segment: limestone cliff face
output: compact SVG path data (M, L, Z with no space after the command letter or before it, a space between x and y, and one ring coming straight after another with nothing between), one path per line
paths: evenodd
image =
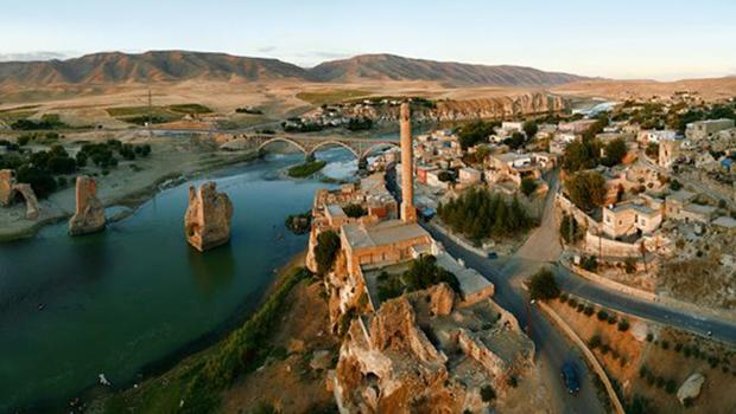
M435 122L471 120L480 118L487 119L500 119L562 111L568 108L569 104L563 97L549 94L543 91L518 93L501 96L473 99L453 100L441 100L436 102L434 108L422 107L412 107L412 121L417 122ZM369 118L379 123L396 123L399 119L399 107L357 105L343 107L342 111L344 116Z
M69 222L69 233L73 236L83 235L102 231L105 227L106 223L104 207L97 197L97 186L96 182L93 178L86 176L78 176L76 183L76 210L74 215Z
M230 238L231 222L233 211L233 206L227 194L217 192L216 183L208 181L197 190L192 185L189 190L189 202L185 217L185 232L187 240L193 247L202 252L227 243Z

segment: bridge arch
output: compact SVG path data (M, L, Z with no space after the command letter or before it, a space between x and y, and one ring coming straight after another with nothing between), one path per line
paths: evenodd
M319 149L326 146L330 145L343 147L352 153L355 157L359 159L360 155L358 151L354 147L347 143L342 142L337 140L327 140L317 144L308 151L306 151L307 157L312 155Z
M372 144L361 152L359 159L365 158L377 149L384 147L393 147L400 148L400 143L391 141L380 141Z
M277 136L266 140L259 144L257 149L259 153L262 150L270 144L277 142L284 142L292 145L299 149L302 152L307 155L311 153L311 151L309 151L302 145L296 141L288 138L282 137Z

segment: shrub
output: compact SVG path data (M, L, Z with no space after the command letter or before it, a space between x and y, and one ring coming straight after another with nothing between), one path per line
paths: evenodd
M366 215L367 214L367 210L362 207L361 205L357 204L350 204L344 207L343 206L343 210L348 217L354 218L358 218Z
M652 333L647 333L646 340L646 341L651 342L653 341L654 337Z
M609 315L608 314L605 310L602 309L597 312L597 317L600 321L604 321L608 319Z
M315 247L315 259L317 263L317 270L320 275L323 275L330 271L333 265L340 247L340 237L333 231L329 230L319 234L317 238L317 244Z
M585 306L584 313L587 316L592 316L595 311L595 307L593 305L589 304Z
M614 315L610 315L607 320L609 325L613 325L617 323L617 317Z
M558 299L562 303L566 303L568 299L568 295L565 293L561 293Z
M496 393L494 389L493 389L491 385L486 385L481 388L480 393L483 402L489 402L495 399L496 397Z
M590 272L596 272L598 268L598 264L596 256L587 256L582 259L581 263L581 267L585 270L589 271Z
M529 287L530 297L533 299L546 300L555 298L560 295L560 290L555 280L553 273L547 268L541 269L529 279Z
M678 353L682 351L683 345L680 343L676 343L674 347L675 352L679 352Z
M602 342L601 336L596 334L590 337L588 344L591 349L599 348L597 347L601 346Z
M584 311L585 305L581 303L577 305L577 309L576 309L578 313L580 313Z
M666 340L662 340L660 344L660 345L664 350L668 350L670 345L669 346L669 342Z
M672 395L673 393L674 395L677 390L677 386L676 382L672 379L670 379L666 381L665 389L667 393Z
M572 308L576 308L577 306L577 301L576 299L571 297L568 301L568 306L570 306Z
M604 355L606 355L611 349L609 345L607 344L602 344L600 348L601 353Z

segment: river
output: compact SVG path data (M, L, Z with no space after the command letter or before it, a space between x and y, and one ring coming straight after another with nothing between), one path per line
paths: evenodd
M285 230L284 221L287 215L309 210L316 189L332 186L315 180L285 180L278 172L288 165L301 162L303 155L271 155L265 160L234 167L160 192L128 218L110 225L104 233L76 238L67 236L65 223L46 227L33 239L0 245L0 413L20 407L34 411L57 410L71 397L96 384L102 372L115 387L141 380L142 374L195 350L233 327L255 308L274 277L274 271L306 247L307 236L296 236ZM215 179L219 190L228 193L234 205L231 243L204 254L197 253L186 244L183 232L183 218L187 203L189 185L202 183L206 179ZM345 151L332 149L316 155L330 162L325 173L336 179L353 175L358 165Z

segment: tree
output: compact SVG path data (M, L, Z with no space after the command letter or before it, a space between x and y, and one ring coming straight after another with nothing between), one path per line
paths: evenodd
M590 211L604 204L607 192L606 187L606 181L600 173L593 171L583 171L575 174L565 181L565 187L571 200L576 206L585 211Z
M530 297L535 300L547 300L557 298L560 294L560 290L555 280L553 273L547 268L541 269L529 279L529 287Z
M525 196L529 196L532 194L537 190L538 186L537 181L534 179L529 177L525 177L527 178L522 179L521 183L520 188L523 194L527 195Z
M503 142L503 144L508 146L510 149L514 150L518 149L522 147L526 144L526 137L520 132L514 131L511 136L512 137L506 138Z
M496 397L496 393L492 386L490 385L486 385L481 388L480 393L483 402L489 402L495 399Z
M602 164L611 167L620 164L623 160L627 154L628 150L626 143L622 138L617 138L608 143L605 147L605 157L602 161Z
M365 209L359 204L349 204L343 208L343 210L348 217L354 218L358 218L366 215L367 213L366 209Z
M581 170L594 168L598 165L600 154L600 144L595 138L574 141L567 146L562 161L562 166L564 170L570 173L576 172Z
M323 275L330 271L336 258L341 245L339 236L334 231L328 230L319 234L317 238L317 244L315 247L315 259L317 263L317 270L318 274Z
M583 239L584 234L583 230L573 215L563 214L561 221L559 230L560 234L565 242L569 244L573 244Z
M538 130L538 126L536 122L534 121L525 121L522 127L526 135L528 141L529 140L530 140L537 134Z
M647 145L647 146L645 150L646 155L651 158L657 159L658 158L659 150L659 144L657 143L652 142Z
M494 127L499 124L495 123L485 122L481 120L478 120L461 127L458 132L458 139L463 151L479 143L486 142L488 138L493 132Z

